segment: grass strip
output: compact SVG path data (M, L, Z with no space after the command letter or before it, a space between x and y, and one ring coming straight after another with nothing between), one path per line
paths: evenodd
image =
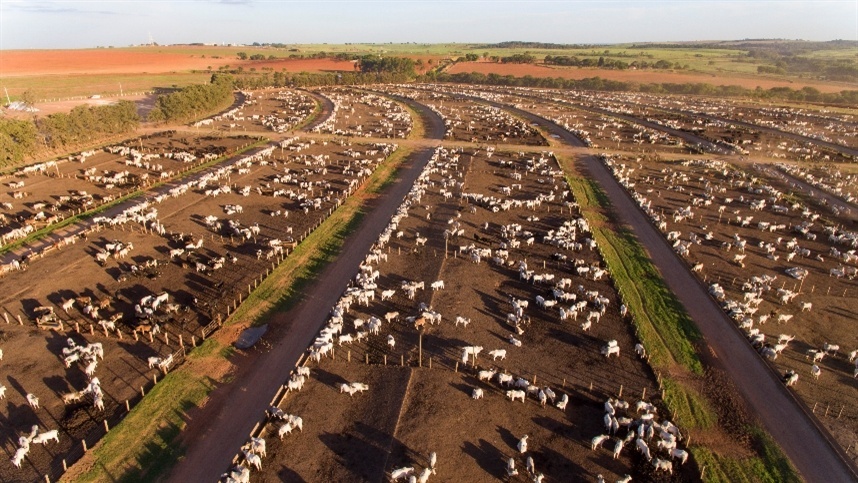
M643 248L630 231L624 229L612 230L604 226L605 216L598 211L608 209L609 201L606 194L591 180L569 177L567 181L579 203L583 215L591 221L593 235L597 242L619 293L631 312L638 335L650 354L650 362L655 370L669 370L674 363L678 364L699 375L703 373L703 367L692 342L700 339L701 335L679 301L669 289Z
M707 429L715 427L717 423L717 417L710 407L708 402L703 395L689 386L682 384L668 376L662 380L664 392L664 400L671 412L674 419L681 427L689 429Z
M690 450L699 467L705 468L702 479L705 483L800 483L802 480L796 472L787 458L773 440L762 430L752 426L749 430L752 435L753 443L757 456L741 458L719 455L702 446L693 446Z
M673 364L678 363L692 372L692 377L702 375L703 367L693 343L702 336L682 305L669 289L643 248L631 232L622 228L609 229L610 200L594 181L573 176L567 168L567 181L581 209L582 214L590 222L593 233L619 292L632 313L638 336L647 349L651 366L656 370L669 370ZM755 456L742 458L720 455L701 445L693 445L689 449L702 473L704 482L732 483L737 482L780 482L799 483L801 479L787 457L766 432L759 427L750 426L746 429L751 436ZM663 398L676 422L683 428L705 430L717 426L717 418L708 399L690 385L668 375L662 378Z
M82 475L64 477L62 481L152 481L168 472L185 452L176 441L185 425L186 411L198 406L219 383L226 382L225 378L218 379L209 374L208 368L213 360L229 357L233 349L210 338L189 353L187 362L170 373L136 406L123 421L108 433L93 453L96 462ZM288 310L299 301L304 287L315 279L322 269L336 257L346 238L360 223L364 197L361 192L377 193L408 155L408 151L399 149L382 162L364 186L348 199L298 246L248 297L229 318L228 324L249 320L252 325L260 325L275 311Z
M61 481L91 482L104 481L130 482L155 480L166 473L185 452L175 441L184 427L187 412L200 406L217 384L225 381L226 377L214 378L206 374L212 364L222 365L232 352L232 348L221 344L214 339L209 339L188 354L189 361L166 375L116 427L112 428L92 451L93 463L80 475L74 471L63 476Z

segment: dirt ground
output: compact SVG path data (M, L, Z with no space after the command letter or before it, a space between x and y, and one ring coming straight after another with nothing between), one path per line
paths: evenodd
M666 215L667 225L663 232L680 231L682 240L688 240L691 232L701 238L701 244L692 246L689 264L702 263L698 276L708 284L717 283L723 287L727 300L743 300L750 287L745 285L752 277L767 276L775 277L752 319L754 328L766 336L765 344L774 349L782 335L794 338L771 364L781 375L790 369L799 374L799 382L793 387L796 393L832 433L843 448L854 446L858 441L858 414L853 404L858 395L853 362L848 359L850 352L858 348L858 340L852 326L858 311L856 283L847 276L833 277L830 271L855 265L834 257L832 250L845 251L850 247L832 242L823 227L838 226L843 230L854 230L854 224L811 199L800 209L791 209L786 213L776 213L767 208L761 211L750 210L750 202L769 199L770 193L754 191L768 185L792 197L792 188L779 178L767 175L770 170L732 166L722 167L714 162L701 160L687 166L676 163L637 162L627 159L622 161L635 168L631 178L636 191L652 201L652 210ZM709 187L715 198L710 206L696 206L694 219L675 223L672 213L693 203L691 199L705 197L705 187ZM818 379L811 375L811 351L821 351L826 343L839 345L840 349L816 363L823 372ZM792 228L809 219L815 213L823 215L812 226L809 236L803 236ZM746 241L745 258L740 264L733 258L744 253L738 249L726 250L737 235ZM810 250L808 255L796 255L790 262L786 259L791 250L785 246L791 240L796 240L800 248ZM807 278L800 280L790 277L784 270L795 267L808 270ZM777 292L780 288L797 294L790 302L784 303ZM782 225L783 229L772 231L760 229L760 222ZM741 226L738 218L753 217L748 226ZM764 248L768 243L775 247L774 255L769 255ZM790 320L782 322L776 320L780 315L791 316ZM706 231L714 234L711 240L702 240ZM736 323L741 324L745 315L735 315ZM778 202L783 205L792 204L785 199ZM728 207L719 215L719 206ZM812 304L810 308L801 308L804 303ZM811 211L802 215L805 206ZM761 322L761 315L770 318Z
M166 231L163 237L136 224L108 227L77 242L30 262L28 270L12 273L0 279L0 304L10 323L0 323L0 346L4 351L6 398L0 413L5 423L0 434L3 450L8 457L0 460L0 477L5 481L30 481L59 464L71 446L91 431L106 415L139 393L139 389L158 371L147 366L147 357L164 356L176 350L181 335L186 343L200 336L200 328L219 316L225 317L234 302L247 293L247 286L277 260L269 256L269 239L298 239L314 228L348 191L351 179L368 174L385 156L381 146L305 142L300 150L278 149L267 163L256 162L243 172L236 168L222 183L233 187L233 192L210 197L200 188L153 204ZM64 406L61 395L84 388L88 380L77 362L65 369L60 352L69 336L81 343L85 341L103 343L105 355L96 372L106 396L106 413L94 410L88 397L75 404ZM134 306L143 296L166 292L178 311L169 315L159 311L148 323L160 322L164 332L150 339L145 332L136 340L131 330L144 322L136 318ZM60 429L60 443L32 449L20 471L8 462L16 448L18 435L38 423L43 430ZM307 187L283 184L283 190L323 199L318 207L303 211L297 198L272 197L272 189L263 188L285 172L293 172ZM64 324L65 332L41 331L33 325L34 308L41 305L52 306ZM63 300L82 296L110 302L97 319L83 314L80 304L65 313L59 306ZM116 240L134 247L126 260L109 259L101 266L92 255ZM259 233L247 240L226 231L226 220L238 221L242 227L258 227ZM51 187L56 190L58 178L42 176L44 180L26 185L47 197ZM201 249L171 258L168 251L185 246L189 240L204 240ZM106 169L119 157L99 152L88 166ZM105 333L96 322L115 315L122 338L112 331ZM145 139L149 148L178 141L162 135ZM41 409L32 410L23 398L28 392L39 396ZM243 213L228 215L223 209L230 204L241 204ZM222 225L208 226L203 218L213 215ZM226 258L223 269L212 269L215 258ZM63 163L60 169L78 171L78 163ZM246 185L254 188L245 196L236 192ZM197 146L207 146L206 138L196 139ZM164 335L168 333L171 346L166 346ZM214 143L232 142L224 137ZM59 178L67 184L73 179ZM20 315L23 325L16 324Z
M515 444L526 433L529 437L528 453L549 482L591 480L601 473L610 481L631 473L638 479L665 481L628 445L617 460L612 458L615 437L593 453L589 439L603 432L604 401L624 388L622 398L635 404L646 389L646 400L658 401L657 382L646 364L633 353L635 339L632 327L616 312L620 303L609 281L595 281L576 275L573 258L592 264L599 264L597 251L564 251L570 258L565 263L552 256L559 249L540 242L510 251L510 260L525 260L536 272L571 278L573 291L597 290L609 299L607 314L587 332L580 327L586 312L576 320L559 321L557 309L540 309L534 304L537 294L551 299L550 285L543 286L521 279L516 267L500 266L488 258L475 265L460 248L482 239L475 245L499 249L501 226L517 222L540 237L573 217L562 195L533 212L523 207L495 213L457 198L444 199L438 191L438 177L464 178L466 193L497 193L514 172L526 173L526 160L540 157L533 153L520 155L497 154L488 159L484 153L461 152L458 163L448 164L430 178L433 185L397 227L405 233L385 248L388 259L379 263L378 290L397 289L392 299L354 308L346 318L344 334L357 334L352 321L397 311L400 317L363 341L335 347L335 358L307 364L313 369L309 383L301 392L287 395L280 408L303 418L303 431L277 438L278 423L269 424L267 455L258 481L380 481L395 468L407 466L426 467L429 452L438 452L438 479L480 481L505 478L507 459L513 456L521 475L508 481L530 481ZM521 377L571 398L565 412L549 404L542 408L532 395L523 403L509 401L497 381L478 381L476 372L492 368ZM530 323L525 327L521 347L512 346L507 339L514 330L506 321L510 297L530 301ZM557 182L529 172L512 198L522 201L552 190ZM403 318L418 314L417 303L426 303L444 316L440 325L427 325L421 335ZM485 347L474 368L461 362L461 349L468 344ZM424 281L427 288L410 301L399 288L402 281ZM622 349L619 359L606 359L598 350L608 339L616 339ZM448 241L446 259L443 231L449 227L447 220L457 220L466 234ZM338 393L340 383L366 382L370 391L352 396ZM485 352L506 348L506 359L494 361ZM426 246L418 249L413 244L417 234L429 238ZM432 291L428 285L435 280L445 280L444 290ZM484 400L471 399L473 388L484 389ZM453 323L460 316L471 320L467 327ZM691 473L678 471L675 479L690 478ZM387 335L394 337L395 347L388 347ZM320 405L320 399L340 403ZM621 414L637 417L633 409Z

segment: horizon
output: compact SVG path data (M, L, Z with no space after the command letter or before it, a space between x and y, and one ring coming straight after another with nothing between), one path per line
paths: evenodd
M382 0L340 0L316 2L284 0L188 0L181 1L57 0L4 0L0 5L0 50L117 48L146 45L152 41L162 46L198 43L249 46L254 42L296 45L393 44L492 44L524 37L524 42L589 45L612 45L634 43L724 42L750 40L858 41L858 2L851 0L712 0L689 2L657 0L571 1L546 0L489 2L482 0L429 2L424 1L394 2Z

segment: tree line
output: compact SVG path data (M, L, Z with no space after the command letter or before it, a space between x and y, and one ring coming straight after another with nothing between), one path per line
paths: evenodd
M104 137L132 132L138 127L140 121L135 104L130 101L122 100L114 104L101 106L80 105L74 108L68 113L57 113L46 116L23 120L0 118L0 164L7 166L17 164L36 154L41 147L52 149L70 148L82 144L94 142Z
M159 96L154 107L148 115L147 120L151 122L184 122L194 118L206 115L219 108L228 106L232 102L235 83L233 76L215 73L208 84L198 84L188 86L168 94Z
M635 60L630 62L603 56L598 57L598 59L588 57L584 58L579 58L575 56L554 56L548 55L543 60L543 64L552 65L582 67L597 67L606 69L623 70L632 68L637 69L682 69L686 67L679 63L673 63L664 59L653 62L648 62L644 60Z
M810 102L830 104L858 105L858 90L844 90L832 93L824 93L813 87L794 89L787 87L760 88L750 89L734 85L715 85L704 83L642 83L618 81L596 77L581 79L570 79L526 76L516 77L511 75L487 74L474 72L453 74L430 72L417 78L417 82L475 84L520 87L532 87L577 90L610 91L626 91L662 94L700 95L727 97L747 97L761 99L784 100L799 102Z

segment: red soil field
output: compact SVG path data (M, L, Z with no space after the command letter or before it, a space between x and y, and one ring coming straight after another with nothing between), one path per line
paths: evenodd
M796 90L809 85L823 92L837 92L850 88L844 85L798 80L793 82L768 79L725 75L721 76L702 74L692 74L655 71L621 70L557 67L527 64L507 64L483 62L461 62L451 66L445 71L452 74L476 72L486 74L512 75L518 77L529 75L535 77L558 77L566 79L582 79L596 77L616 81L646 83L706 83L716 85L736 85L746 88L753 89L759 86L765 89L776 87L789 87Z
M79 73L92 74L133 73L158 73L196 69L205 69L209 66L215 67L236 62L234 59L220 59L193 57L189 55L158 52L139 52L120 49L93 49L91 50L40 50L0 51L0 76L6 77L51 74L74 74Z
M242 66L246 69L253 67L259 70L264 67L293 72L313 72L337 70L351 71L355 69L351 62L328 59L284 59L268 61L242 61L235 58L216 58L166 52L155 50L148 52L130 51L123 49L93 49L89 50L36 50L0 51L0 77L12 77L56 74L107 74L130 73L162 73L198 69L217 68L223 65Z

